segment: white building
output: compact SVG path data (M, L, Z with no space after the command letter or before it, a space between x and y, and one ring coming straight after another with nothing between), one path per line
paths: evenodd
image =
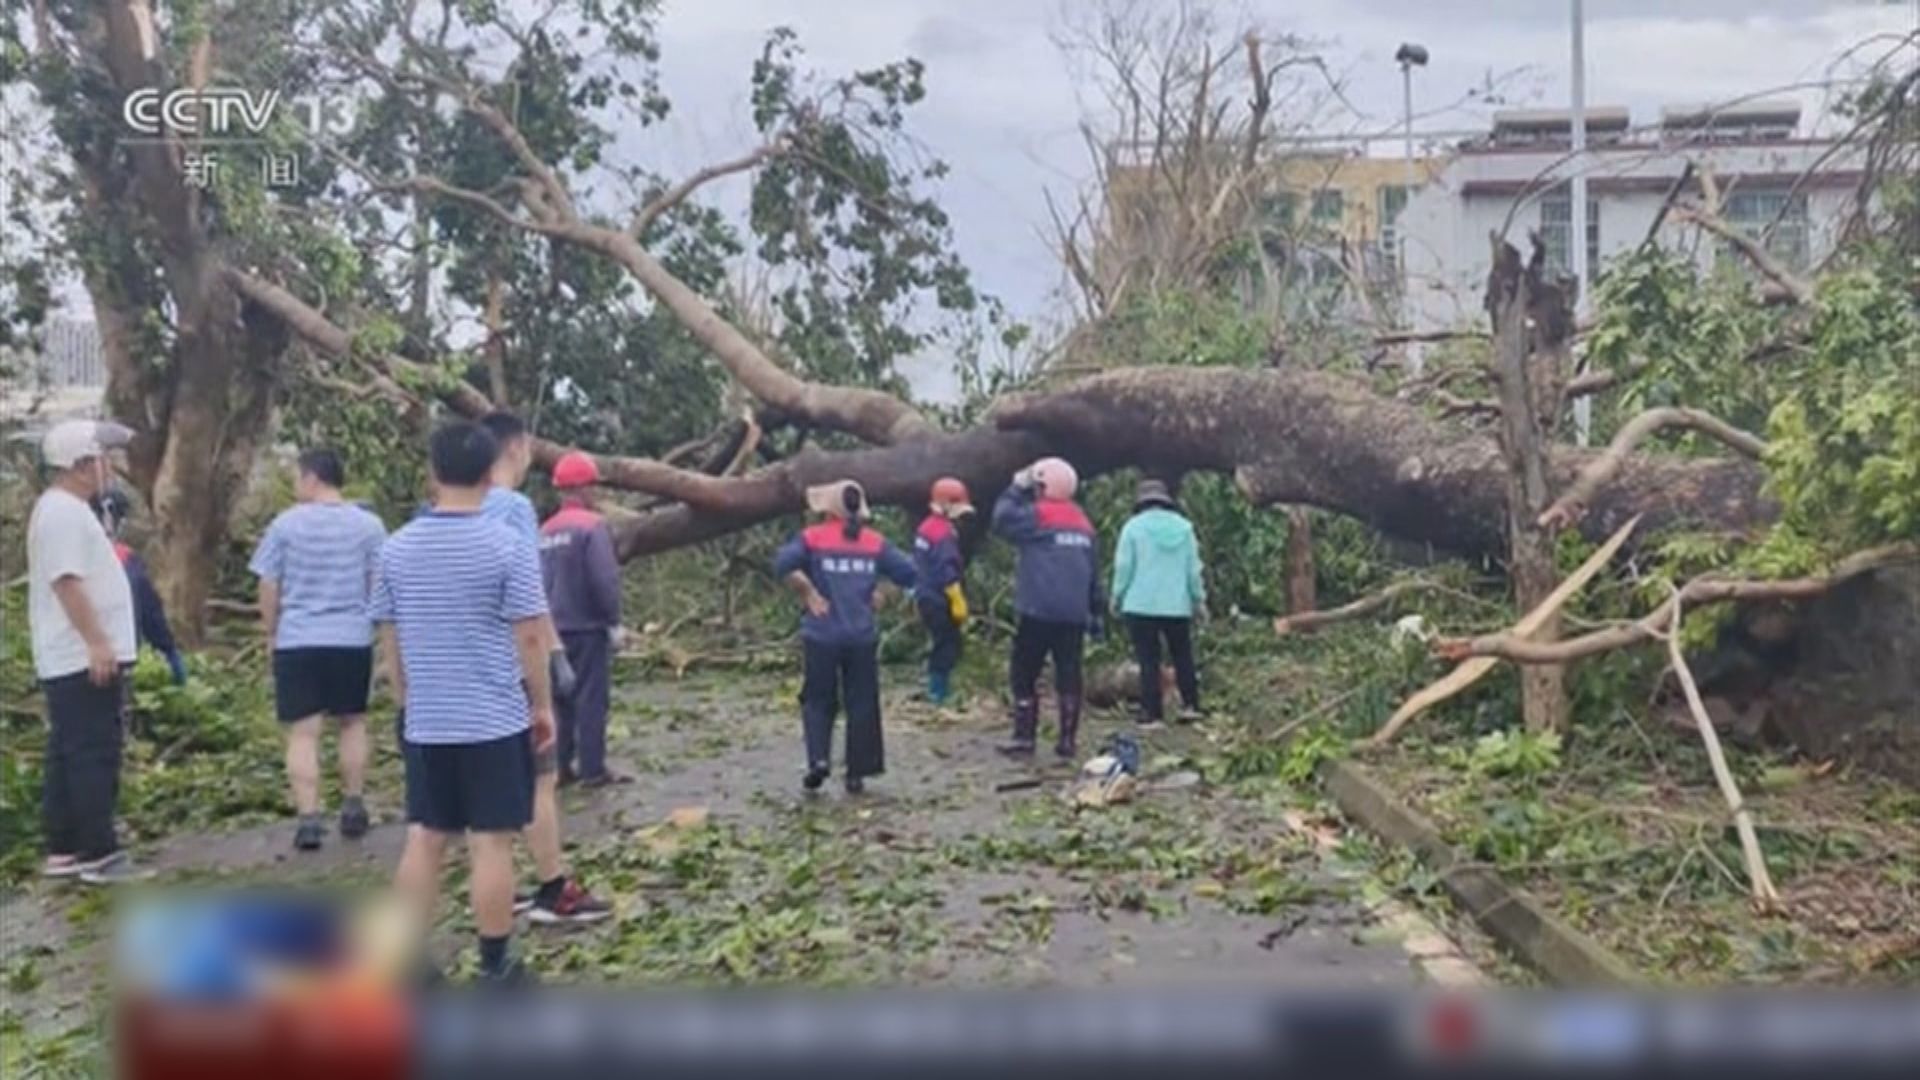
M1790 267L1803 268L1830 251L1839 222L1860 179L1858 153L1851 148L1835 153L1832 140L1798 138L1799 107L1790 103L1758 103L1714 110L1665 108L1657 124L1634 128L1623 108L1593 108L1587 112L1588 148L1583 166L1570 160L1570 120L1565 110L1497 112L1490 134L1460 145L1452 159L1410 200L1400 220L1407 272L1404 315L1415 331L1434 331L1485 322L1482 299L1491 257L1490 234L1503 234L1526 254L1531 231L1540 233L1553 269L1569 274L1570 208L1566 180L1579 165L1587 176L1588 207L1586 240L1590 275L1602 274L1609 259L1642 245L1689 162L1712 173L1722 189L1724 218L1756 236L1772 227L1768 247ZM1721 243L1669 218L1660 227L1657 241L1670 248L1693 251L1703 267L1724 256ZM1697 201L1700 190L1690 183L1683 196Z
M0 393L0 418L10 422L41 423L75 417L98 417L101 413L107 377L96 323L91 320L56 318L47 322L39 351L19 351L0 356L0 373L5 375L4 393Z

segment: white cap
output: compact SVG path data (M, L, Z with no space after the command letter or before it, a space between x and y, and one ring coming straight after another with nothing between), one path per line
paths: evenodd
M112 421L68 420L55 425L43 437L41 445L42 456L47 466L63 469L68 468L85 459L100 456L110 449L126 446L132 438L133 430Z

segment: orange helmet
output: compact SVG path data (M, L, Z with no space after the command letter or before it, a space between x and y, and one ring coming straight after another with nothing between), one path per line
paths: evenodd
M599 482L600 477L596 462L591 456L579 451L569 451L558 459L552 470L552 482L556 488L566 489L590 486Z
M964 482L956 478L950 476L937 479L931 487L930 502L933 510L948 517L958 517L973 511L969 492Z

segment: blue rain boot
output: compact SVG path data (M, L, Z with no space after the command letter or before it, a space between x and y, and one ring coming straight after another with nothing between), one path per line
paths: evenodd
M930 702L936 706L942 706L946 705L950 697L949 673L941 671L929 671L927 677L927 691Z

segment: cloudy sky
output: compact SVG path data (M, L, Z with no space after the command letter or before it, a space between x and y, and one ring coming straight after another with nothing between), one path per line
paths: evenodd
M911 55L926 62L929 96L913 118L913 132L954 168L941 194L955 221L959 245L987 290L1001 296L1021 316L1036 317L1048 311L1059 273L1042 234L1045 191L1070 192L1089 172L1077 126L1084 112L1053 35L1067 11L1057 0L668 0L661 22L663 81L675 104L674 117L654 144L663 170L675 173L754 145L744 103L750 64L770 26L791 25L821 72L838 73ZM1915 0L1585 0L1589 105L1621 104L1650 120L1662 104L1727 100L1770 88L1824 80L1839 53L1876 33L1909 31L1917 22ZM1459 98L1492 75L1525 69L1502 85L1512 106L1563 107L1569 95L1569 0L1246 0L1222 6L1223 22L1242 12L1260 24L1320 41L1360 118L1344 118L1343 128L1377 130L1396 124L1401 111L1401 78L1391 56L1403 40L1425 44L1433 59L1415 78L1416 113ZM1484 126L1489 109L1482 107L1424 119L1416 127L1460 129ZM1795 90L1813 119L1826 102L1820 90Z

